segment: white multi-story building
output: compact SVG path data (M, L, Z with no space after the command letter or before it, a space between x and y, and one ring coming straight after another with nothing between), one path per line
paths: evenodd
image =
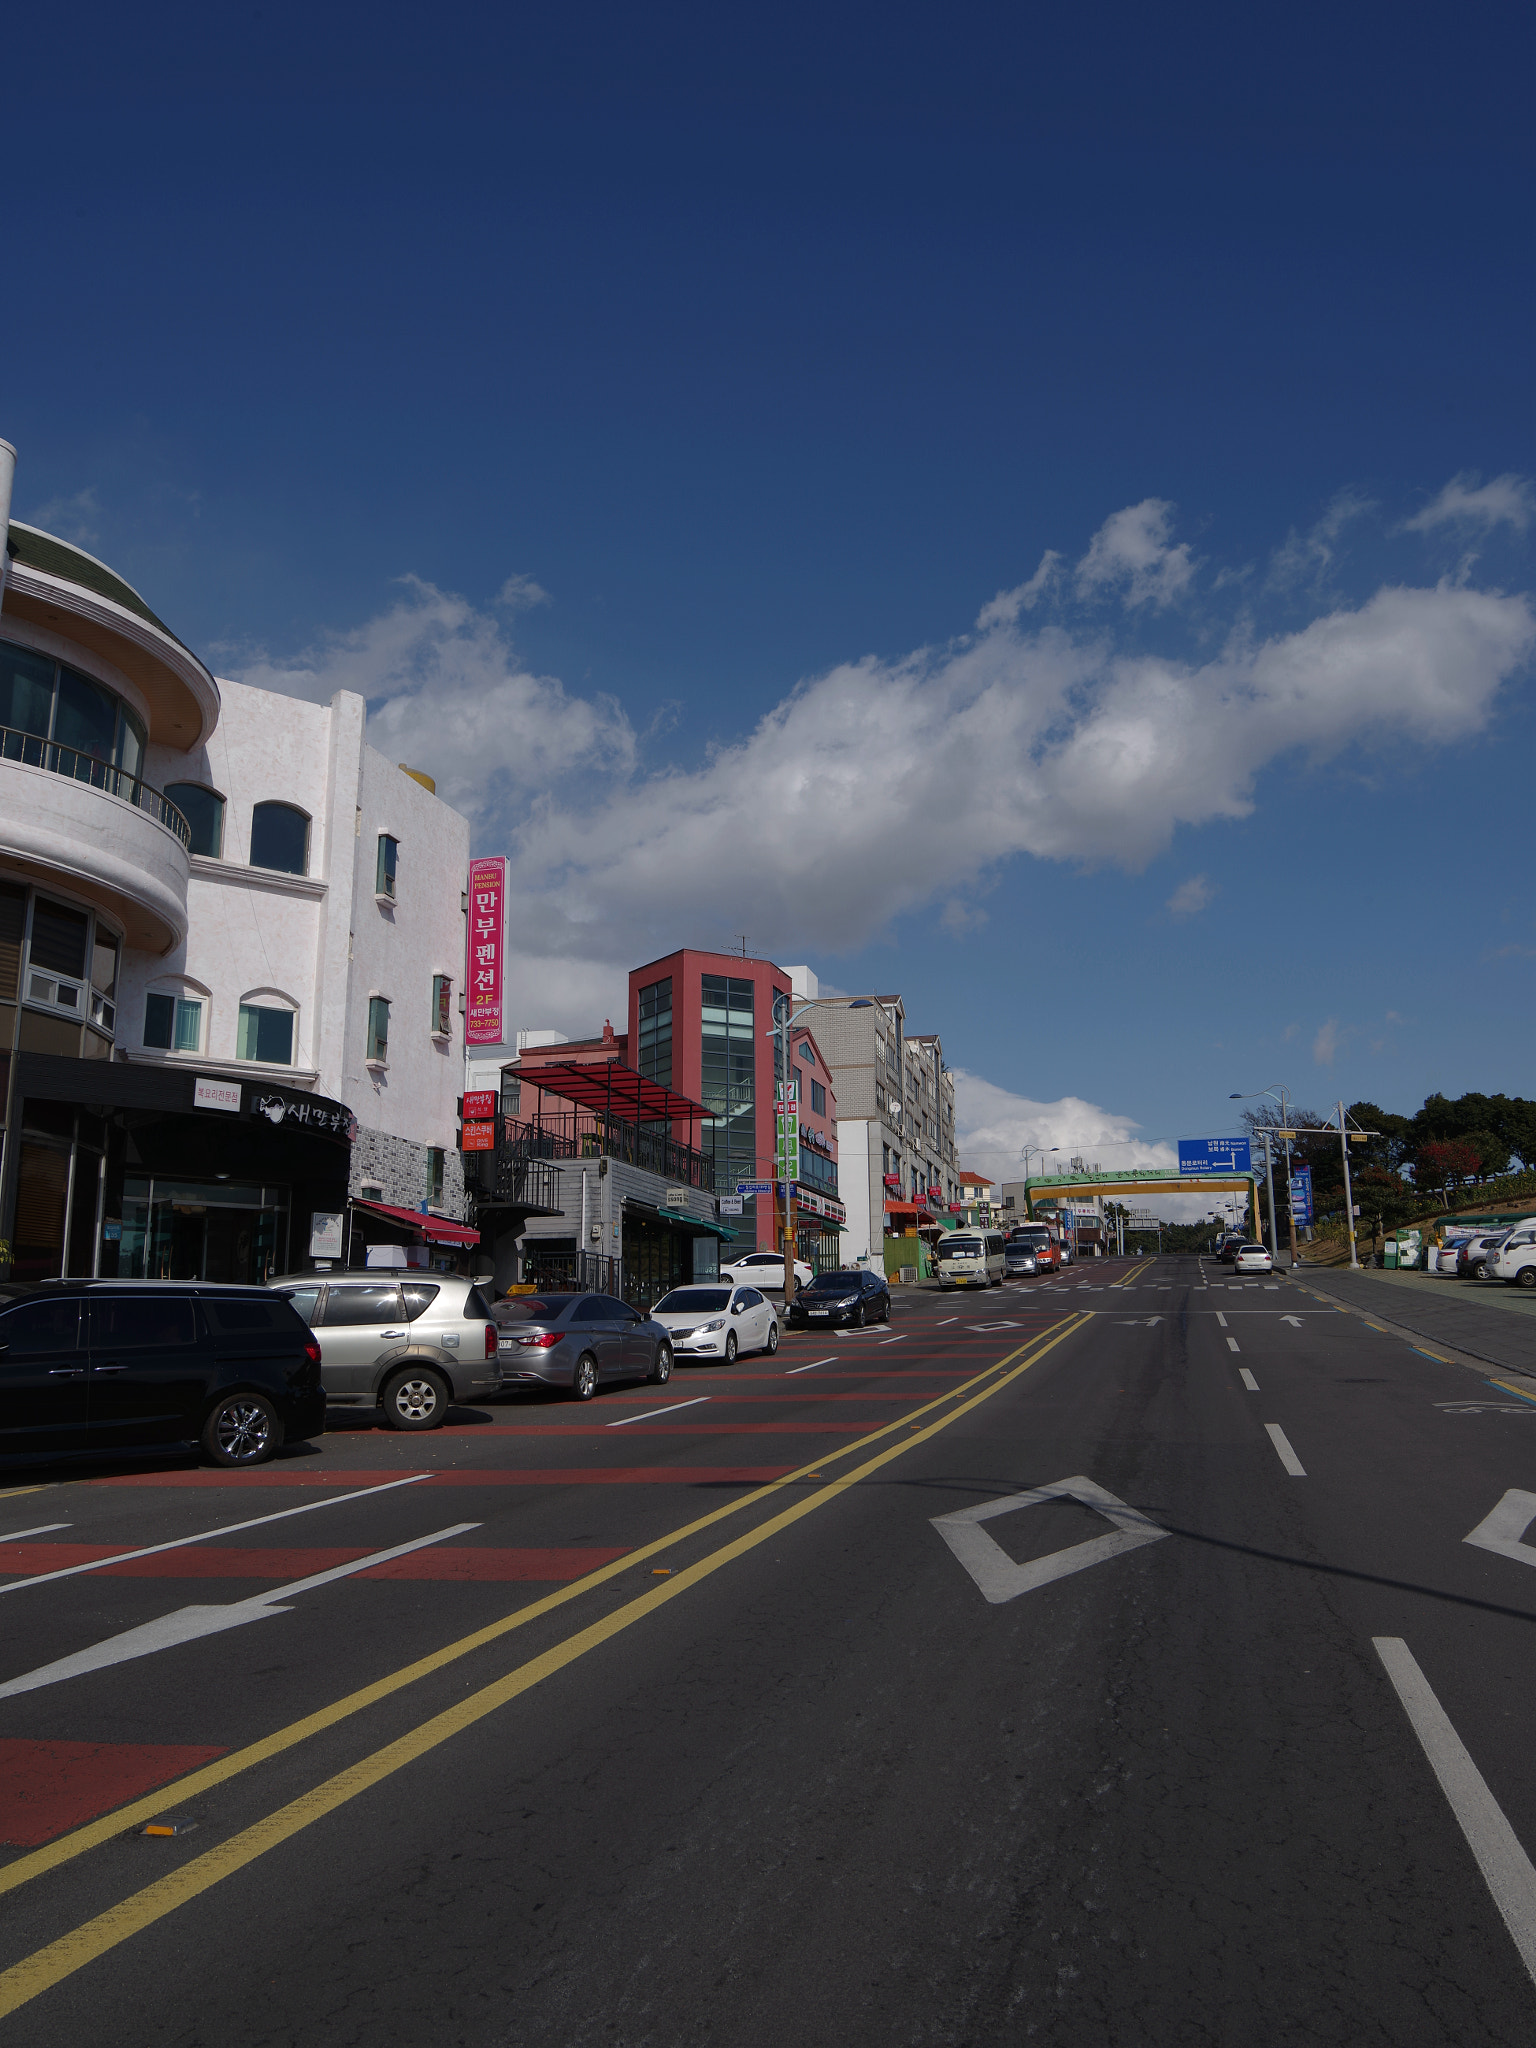
M112 1273L247 1280L388 1241L468 1242L455 1118L464 1065L459 1001L468 826L421 778L366 745L364 700L344 691L320 706L217 680L107 565L36 529L8 521L8 571L0 614L0 1064L4 1118L0 1227L16 1277Z
M817 975L802 965L790 968L796 1006L816 1004L806 1017L824 1053L836 1094L839 1192L847 1215L842 1231L842 1257L849 1265L864 1259L880 1264L889 1223L908 1226L919 1212L937 1213L959 1199L954 1138L954 1089L937 1034L906 1036L904 999L899 995L869 998L821 997Z

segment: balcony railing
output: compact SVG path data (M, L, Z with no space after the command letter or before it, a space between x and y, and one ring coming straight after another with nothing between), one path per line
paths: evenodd
M673 1141L664 1131L579 1109L570 1112L542 1115L532 1123L504 1117L497 1118L497 1187L508 1160L571 1160L609 1156L649 1171L674 1184L688 1186L707 1193L715 1191L713 1158Z
M510 1207L525 1208L531 1213L560 1214L559 1182L556 1168L546 1160L500 1147L489 1161L490 1200ZM470 1160L482 1155L466 1155L466 1166Z
M191 828L186 818L166 796L138 777L84 751L16 729L0 727L0 758L43 769L105 791L148 813L190 850Z

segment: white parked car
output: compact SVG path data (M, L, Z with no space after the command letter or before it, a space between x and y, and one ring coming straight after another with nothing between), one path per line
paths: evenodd
M720 1267L720 1278L724 1281L750 1284L774 1293L782 1293L784 1260L781 1252L759 1251L746 1254ZM811 1265L797 1259L794 1264L796 1288L806 1286L813 1276Z
M1499 1279L1528 1288L1536 1288L1536 1218L1517 1226L1506 1235L1497 1247L1489 1249L1485 1270L1487 1277Z
M675 1358L698 1356L733 1361L740 1351L763 1350L771 1355L779 1349L780 1333L777 1311L756 1286L726 1284L699 1283L671 1290L653 1306L649 1319L668 1329Z
M1238 1274L1251 1273L1270 1274L1273 1270L1273 1259L1268 1249L1261 1244L1244 1242L1238 1245L1232 1257L1233 1271Z

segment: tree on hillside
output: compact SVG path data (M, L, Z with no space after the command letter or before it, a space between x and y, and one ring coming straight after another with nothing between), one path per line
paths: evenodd
M1417 1183L1420 1187L1443 1189L1461 1185L1477 1177L1481 1164L1476 1147L1464 1139L1454 1138L1443 1140L1429 1140L1420 1146L1415 1156L1415 1174Z

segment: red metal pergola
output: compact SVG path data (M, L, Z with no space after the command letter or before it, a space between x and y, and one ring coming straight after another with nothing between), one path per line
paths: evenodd
M614 1116L635 1124L685 1121L689 1127L689 1149L693 1151L694 1126L708 1114L703 1106L615 1060L596 1063L560 1062L528 1067L523 1076L530 1084L547 1093L572 1102L610 1122Z

